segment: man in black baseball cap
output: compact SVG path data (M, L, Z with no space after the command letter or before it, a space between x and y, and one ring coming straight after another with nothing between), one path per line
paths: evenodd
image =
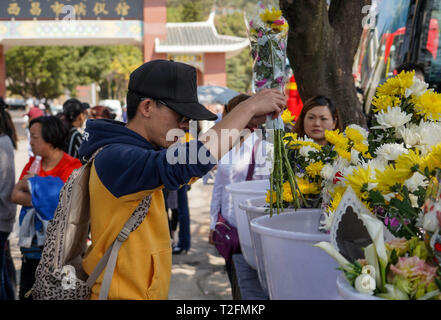
M157 60L145 63L131 74L127 96L128 124L111 120L88 120L79 152L81 159L86 159L102 148L94 159L89 178L90 212L92 245L83 261L84 271L90 275L111 244L135 209L147 211L146 216L131 233L120 249L108 295L108 299L167 299L171 275L172 256L168 220L165 211L162 189L177 190L180 186L188 184L205 175L232 146L230 138L222 139L221 131L228 130L234 134L232 141L238 140L240 131L251 124L257 125L265 122L266 114L273 113L276 118L285 106L285 97L277 89L265 89L241 103L203 135L183 144L186 159L191 161L171 163L168 156L170 151L173 155L175 148L168 148L176 139L170 139L170 132L181 129L182 133L188 128L188 120L217 119L215 115L198 103L196 91L196 70L192 67L174 61ZM101 290L102 276L92 288L92 299L97 299ZM208 158L215 161L204 162Z
M162 60L154 60L142 65L131 74L128 87L127 102L128 106L127 109L129 122L135 116L137 107L139 103L142 99L149 98L153 99L165 105L186 118L194 120L216 120L218 117L198 102L197 91L197 74L195 68L186 64L172 61Z

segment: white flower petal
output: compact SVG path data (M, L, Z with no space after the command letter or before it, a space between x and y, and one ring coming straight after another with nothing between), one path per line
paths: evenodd
M348 263L349 264L351 263L333 247L331 243L327 242L320 242L314 245L314 246L319 248L323 250L331 256L341 267L346 268Z
M378 128L382 129L389 128L398 128L404 125L410 121L412 117L412 115L402 111L400 107L390 107L390 105L387 109L387 113L382 110L376 116L377 121L380 125L372 128Z

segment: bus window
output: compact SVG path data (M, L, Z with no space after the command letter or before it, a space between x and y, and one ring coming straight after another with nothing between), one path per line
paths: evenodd
M425 48L425 55L422 54L420 58L428 67L426 74L426 79L434 89L441 93L441 34L440 30L441 26L441 0L434 0L432 6L431 12L428 15L428 28L427 35L424 48Z
M377 86L385 81L389 76L393 75L393 71L401 62L399 57L401 49L405 40L406 24L408 18L409 6L411 0L382 0L378 5L375 29L364 29L363 32L359 50L354 63L354 77L356 80L356 85L362 93L363 97L365 113L369 112L371 102L376 90Z

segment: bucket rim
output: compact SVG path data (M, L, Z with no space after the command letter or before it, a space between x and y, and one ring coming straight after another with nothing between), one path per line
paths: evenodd
M315 241L319 242L322 241L330 241L330 235L323 233L319 233L296 232L290 231L271 228L263 225L262 224L263 221L267 221L269 219L276 219L281 216L274 215L274 213L272 217L271 218L269 214L256 218L250 221L250 226L253 231L259 234L273 237L296 240ZM294 212L292 213L283 214L284 218L287 214L301 216L315 214L310 212Z

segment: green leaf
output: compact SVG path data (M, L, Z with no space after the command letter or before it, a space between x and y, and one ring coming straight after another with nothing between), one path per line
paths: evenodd
M394 265L397 263L398 263L398 257L397 253L395 249L393 249L390 256L390 262L393 266Z
M437 286L440 291L441 289L441 280L439 278L435 278L435 283Z

